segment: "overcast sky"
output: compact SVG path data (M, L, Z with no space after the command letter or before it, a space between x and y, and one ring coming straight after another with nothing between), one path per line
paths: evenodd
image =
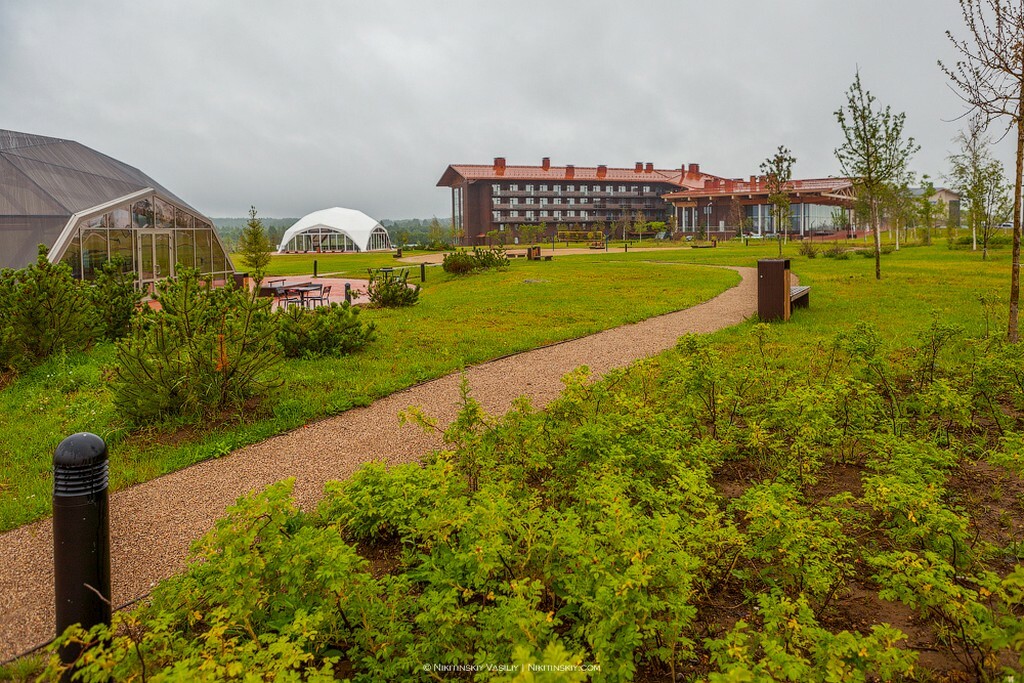
M606 2L589 1L443 2L211 0L0 0L0 128L72 139L140 168L209 216L243 216L252 203L267 217L296 217L330 205L357 208L377 218L448 216L450 190L434 186L449 163L485 163L504 155L510 164L537 164L546 155L556 164L631 166L639 160L667 169L694 162L715 175L746 177L781 143L794 150L796 178L840 174L833 152L842 137L834 116L859 65L864 85L883 103L907 114L906 132L921 144L913 169L942 176L964 108L935 63L953 59L944 30L964 33L955 0L773 0ZM1007 166L1012 158L1009 138L997 148Z

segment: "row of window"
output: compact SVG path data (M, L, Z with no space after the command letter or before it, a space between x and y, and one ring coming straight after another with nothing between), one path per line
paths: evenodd
M571 197L563 198L555 198L539 197L539 205L544 206L550 204L560 204L573 205L577 203L577 198ZM515 197L505 198L497 197L493 197L492 200L493 205L507 204L515 206L520 204L519 198ZM538 204L534 197L526 197L522 203L525 205L533 205ZM586 197L580 197L578 203L581 204L588 204L590 200Z
M652 193L652 186L624 185L601 185L569 184L564 186L564 192L577 192L584 194L591 192L598 193L602 192L609 193L615 192L617 187L617 192L637 192ZM523 190L527 193L539 192L543 193L550 192L563 192L563 185L557 184L550 185L546 184L535 185L526 183ZM493 183L492 188L492 194L497 195L503 192L519 192L520 184L511 184Z
M557 218L567 217L571 218L577 216L585 219L590 217L590 212L586 210L582 210L578 212L575 210L568 210L564 212L559 210L552 211L544 210L537 212L532 210L523 212L526 219L533 219L538 217L538 213L540 218L552 217ZM511 210L504 215L510 218L516 218L520 217L520 211L516 210ZM492 211L492 217L494 221L500 221L503 217L502 212L498 211Z

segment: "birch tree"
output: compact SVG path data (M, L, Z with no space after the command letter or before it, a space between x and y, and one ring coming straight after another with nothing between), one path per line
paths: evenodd
M892 185L906 176L909 158L920 149L912 137L903 138L905 113L893 114L889 106L882 108L871 93L863 89L858 69L853 83L847 92L847 105L836 110L835 115L843 132L845 142L834 151L844 174L851 177L860 202L864 208L874 237L876 279L881 279L880 259L881 251L880 220L883 202Z
M778 238L779 258L783 256L783 243L790 227L791 217L790 209L791 205L786 185L792 178L792 169L796 160L789 149L780 145L774 155L766 159L760 166L761 173L766 176L766 183L768 190L768 200L772 207L773 224Z

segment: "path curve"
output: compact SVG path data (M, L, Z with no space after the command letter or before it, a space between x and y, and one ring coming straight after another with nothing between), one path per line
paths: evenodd
M295 477L294 498L303 506L312 506L321 495L325 481L346 478L366 461L409 462L442 445L438 437L412 425L399 425L397 414L409 406L419 406L445 426L455 417L461 374L454 373L387 396L364 408L355 409L235 451L228 457L207 461L115 493L110 500L113 603L120 606L149 592L158 581L183 569L189 544L208 530L237 498L287 477ZM756 312L756 269L735 267L742 277L740 284L698 306L471 367L465 372L474 396L490 414L504 414L517 396L527 395L535 407L544 407L562 391L561 376L584 363L596 376L672 347L683 333L709 333L741 322ZM0 662L48 641L53 636L54 616L51 519L46 519L0 534Z

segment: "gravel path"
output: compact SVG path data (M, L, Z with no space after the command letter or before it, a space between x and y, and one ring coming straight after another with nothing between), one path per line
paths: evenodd
M158 581L184 568L188 545L207 530L238 497L287 477L296 477L295 498L304 506L315 504L328 480L345 478L366 461L410 462L441 445L438 437L412 425L399 426L397 414L409 406L419 406L445 426L454 417L459 394L460 375L452 374L397 393L371 404L241 449L224 458L205 462L116 493L110 501L113 592L113 603L119 606L147 593ZM756 312L756 269L733 268L743 276L740 285L699 306L476 366L466 371L473 395L489 413L505 413L517 396L528 395L535 407L542 407L558 395L562 387L560 377L582 363L598 375L670 348L685 332L706 333L741 322ZM4 661L50 639L54 630L51 520L47 519L0 534L0 661Z

